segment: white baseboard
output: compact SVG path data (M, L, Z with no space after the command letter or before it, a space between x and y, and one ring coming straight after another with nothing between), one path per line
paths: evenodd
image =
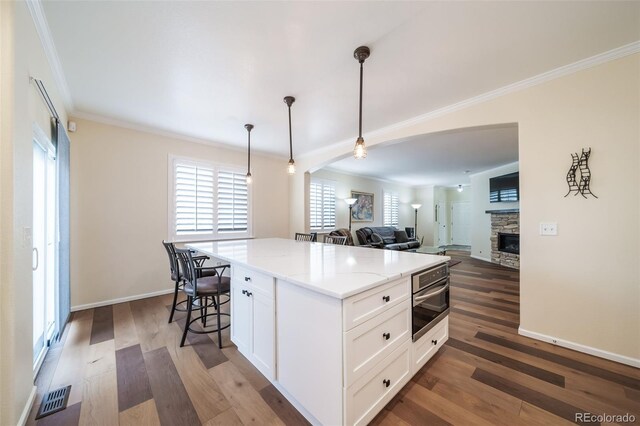
M172 293L175 290L172 288L168 289L149 293L141 294L119 298L97 302L87 304L72 306L70 310L73 312L88 309L105 306L136 300L148 298Z
M37 387L33 386L32 390L28 398L27 402L19 419L17 423L18 426L24 426L28 419L36 397L37 393Z
M640 368L640 359L638 359L610 352L573 342L539 333L526 330L519 326L518 332L520 335L549 343L598 357L624 364L629 365L633 367Z
M491 260L489 258L479 257L481 256L470 255L470 257L475 259L491 263Z

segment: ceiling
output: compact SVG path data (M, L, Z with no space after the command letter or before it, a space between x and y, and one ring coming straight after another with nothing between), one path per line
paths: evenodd
M364 133L402 121L632 42L640 40L640 2L318 2L44 1L43 6L72 100L71 113L82 113L245 148L246 142L245 123L253 123L252 148L288 157L287 111L282 97L293 94L297 99L292 108L294 153L298 155L357 136L358 86L358 64L352 55L358 45L369 45L372 54L365 64L364 103Z
M516 124L500 126L488 126L417 136L369 148L366 160L356 160L351 156L332 163L326 169L391 181L413 186L431 185L446 186L469 185L469 175L518 161L518 129Z

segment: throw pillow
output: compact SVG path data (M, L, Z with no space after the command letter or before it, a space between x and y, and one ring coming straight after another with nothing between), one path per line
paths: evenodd
M396 241L399 243L405 243L409 241L408 235L407 235L406 231L402 230L398 230L394 231Z

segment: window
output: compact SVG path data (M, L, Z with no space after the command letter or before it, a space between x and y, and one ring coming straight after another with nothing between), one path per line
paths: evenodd
M248 190L246 180L246 175L242 173L236 173L225 171L218 171L218 216L217 229L219 233L238 232L246 232L248 228Z
M327 181L315 180L310 183L310 228L313 230L331 230L335 228L336 224L336 216L335 207L336 201L335 192L335 182Z
M250 201L249 192L243 172L219 165L182 158L170 158L170 167L171 183L169 236L173 240L199 240L250 237L249 205Z
M384 192L383 197L383 222L384 226L398 226L399 222L399 197L397 193L391 192Z

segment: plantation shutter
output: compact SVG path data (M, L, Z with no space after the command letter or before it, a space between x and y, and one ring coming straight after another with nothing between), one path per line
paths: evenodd
M245 175L226 171L218 171L218 192L217 196L218 208L218 217L217 215L218 226L217 230L221 233L230 232L240 232L247 231L248 227L248 190Z
M336 216L335 207L335 185L325 183L323 186L323 224L322 229L334 229L335 227Z
M334 229L336 224L335 199L335 185L333 182L319 181L315 181L310 183L310 228L316 230Z
M310 229L322 229L322 184L320 183L312 182L310 186Z
M383 221L385 226L398 226L399 222L399 197L397 193L385 192L383 199Z
M214 224L214 169L183 163L177 163L175 167L175 231L176 235L212 233Z

